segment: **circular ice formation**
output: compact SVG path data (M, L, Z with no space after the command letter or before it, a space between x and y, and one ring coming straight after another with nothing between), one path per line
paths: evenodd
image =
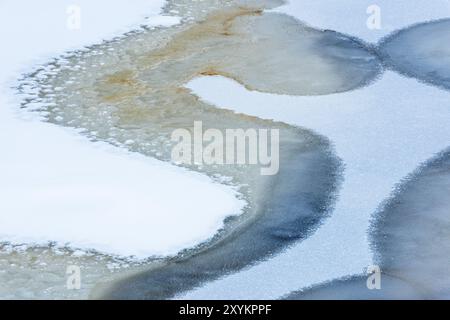
M382 41L379 46L381 55L385 61L386 65L395 70L410 77L414 77L427 83L446 89L450 89L450 18L436 21L419 24L393 34Z
M378 76L382 69L380 61L369 46L357 39L329 30L323 30L311 28L294 18L283 14L272 13L237 16L227 30L227 39L223 39L225 45L218 48L215 54L219 53L222 58L216 64L217 73L230 77L245 85L248 89L279 94L298 95L318 95L349 91L366 85Z
M392 300L405 299L419 299L424 297L417 293L413 286L401 280L382 274L381 279L381 289L379 290L375 289L369 290L367 286L367 277L363 276L358 276L336 280L317 285L303 291L294 292L283 298L286 300L375 300L388 299Z

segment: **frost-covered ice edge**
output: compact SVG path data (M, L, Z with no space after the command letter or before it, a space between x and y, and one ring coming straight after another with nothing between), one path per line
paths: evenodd
M350 208L346 208L340 212L347 217L336 224L343 216L338 214L312 238L278 258L237 275L227 278L223 281L213 283L200 291L193 293L193 297L203 297L246 297L268 298L280 296L291 290L295 290L304 286L348 274L360 272L371 259L370 252L367 245L366 232L368 221L367 217L372 209L360 211L359 205L368 198L358 198L357 194L352 192L352 188L347 187L348 202L340 201L346 205L350 204ZM5 127L0 136L0 141L5 143L5 150L9 150L3 156L1 170L2 177L7 177L4 182L15 181L12 185L10 193L6 193L7 186L1 189L9 203L14 206L25 203L27 193L17 187L14 193L14 186L18 184L23 187L25 181L31 177L40 181L43 176L47 182L50 173L48 167L52 167L55 179L74 165L84 169L86 165L74 164L72 156L80 157L82 153L86 155L86 159L94 168L88 172L81 171L75 171L75 173L92 177L107 177L111 172L115 173L120 172L125 165L129 165L134 155L128 154L125 161L123 152L101 144L94 146L88 143L85 139L74 134L73 131L37 122L33 119L29 120L24 119L25 114L14 114L14 110L18 107L17 101L13 99L9 91L0 97L1 115L2 119L9 119L9 123L1 123ZM425 136L420 136L417 132L421 133L427 122L435 123L436 117L431 111L431 116L421 112L420 108L421 104L428 104L432 96L435 102L430 107L442 116L447 116L448 108L444 109L438 103L448 101L448 93L438 93L437 89L425 87L414 80L407 80L390 72L385 74L378 84L378 88L367 88L344 95L336 99L337 96L314 98L300 98L304 104L299 114L294 114L288 122L307 127L311 124L310 128L320 131L322 125L334 130L338 124L333 124L335 111L341 112L340 121L348 121L344 118L353 115L355 110L364 106L364 101L371 101L374 94L384 94L380 87L387 87L393 95L382 101L389 104L389 100L399 100L403 98L394 94L400 90L416 92L404 102L403 108L396 109L397 105L391 105L393 114L390 120L404 120L404 116L408 115L410 121L402 124L400 134L406 132L411 141L420 138L418 145L407 144L408 148L397 139L397 144L391 145L382 139L373 141L374 136L370 135L370 131L360 131L367 134L362 136L367 140L357 140L361 143L365 143L367 148L371 147L376 149L377 144L369 144L365 141L376 142L385 146L383 153L389 155L393 150L395 157L404 160L397 151L403 148L411 154L415 154L415 148L424 147L425 149L411 159L407 158L407 164L401 162L396 163L398 171L391 171L391 167L382 167L389 176L390 185L382 185L370 184L370 190L382 198L389 194L396 182L410 172L413 167L424 161L439 148L442 139L429 144L429 137L434 137L436 132L426 132ZM430 6L424 1L407 2L403 1L398 1L394 4L401 3L411 9L407 15L404 11L388 10L389 14L400 14L397 18L390 21L396 21L397 25L393 27L391 25L374 38L363 36L368 31L362 22L360 29L354 27L354 23L359 19L342 19L343 15L338 13L342 11L343 6L339 3L328 2L328 6L323 3L327 1L303 1L302 4L306 6L297 12L291 7L285 7L289 14L298 13L298 17L317 27L325 27L362 37L367 40L379 39L385 33L392 31L398 27L403 27L411 23L445 17L446 11L442 8L448 8L448 1L437 1ZM246 113L252 113L264 117L279 119L279 114L273 115L269 109L275 107L279 110L284 110L277 97L273 100L274 104L267 106L267 110L247 110ZM116 163L112 171L97 171L104 168L105 153L117 152L121 160ZM347 132L358 138L358 133L352 132L353 126L356 122L361 129L369 122L361 122L361 117L344 126ZM210 86L206 88L211 92L216 92L214 88L223 87L222 79L208 79ZM349 10L361 8L363 1L352 1L348 1L345 10ZM16 54L13 49L0 53L1 61L13 61L11 53ZM235 104L227 103L224 105L234 107L241 112L252 103L259 101L252 98L246 106ZM376 106L368 105L369 112L362 114L363 118L367 118L373 121L370 115L376 115ZM440 139L447 137L447 132L445 127L438 124L437 128ZM16 1L18 11L21 4L23 8L32 6L42 6L43 2L36 4L23 3ZM8 15L13 16L12 11L1 10L0 14L4 21L8 22ZM382 160L376 165L389 165L388 160L396 160L391 157L383 160L382 154L376 156ZM350 246L350 251L339 251L340 247L344 247L347 240L351 245L360 244L355 248ZM36 45L41 45L42 38L29 36L29 40ZM380 172L372 172L371 178L366 183L373 182L383 176L377 176ZM6 72L9 78L0 80L14 80L19 72ZM94 157L92 150L96 149L101 153L95 163L90 163ZM339 146L335 141L340 156L343 148L352 148L350 143ZM322 5L317 11L307 9L307 5L313 6L313 2ZM383 129L390 127L393 123L374 122ZM321 19L326 19L327 14L322 10L331 10L325 25L316 22ZM41 217L36 217L37 228L44 231ZM9 40L11 33L10 29L12 21L7 28L2 28L2 33L6 32ZM32 26L40 25L41 20L32 22L32 16L28 22ZM406 107L408 103L415 106L413 115L409 114L411 110ZM382 7L389 7L389 1L378 1ZM48 197L44 204L53 205L54 199ZM25 41L20 33L16 33L16 41ZM41 137L45 137L47 149L43 149ZM17 217L17 221L34 216L31 214L26 216ZM373 206L377 199L373 198L366 206ZM13 1L3 1L0 6L7 4L14 5ZM355 172L362 172L366 167L357 167ZM400 133L386 131L385 135L395 135ZM232 88L237 92L241 89L233 83ZM359 159L350 157L342 157L347 161ZM85 191L83 187L79 188L75 180L76 190ZM346 238L339 238L339 232L345 233ZM46 58L57 53L58 49L49 55L43 54ZM37 212L36 203L32 203L32 209ZM329 116L332 123L323 123ZM4 71L10 69L12 65L5 65ZM205 180L206 184L210 191L210 181ZM31 51L26 48L22 48L28 55ZM401 17L409 17L405 24ZM420 101L415 99L420 95L424 95ZM34 28L27 26L28 30L24 29L25 33ZM121 241L125 239L118 236L114 238ZM271 95L261 95L263 100ZM141 179L146 176L141 174L136 179ZM59 150L55 153L54 146L58 146ZM248 94L245 91L239 99ZM365 190L358 183L359 190ZM30 16L36 8L31 8ZM200 79L197 84L201 84L204 79ZM61 145L67 145L67 148L62 149ZM31 160L34 167L28 166ZM35 58L33 54L26 59ZM83 151L82 145L89 150ZM380 108L378 112L382 113L384 109ZM221 290L215 290L217 284ZM87 198L92 195L87 191ZM53 216L49 219L43 221L52 221ZM35 188L30 191L33 196ZM310 111L318 109L318 113ZM69 153L73 149L77 153ZM124 191L118 187L119 193ZM23 145L32 149L22 148ZM39 197L40 201L47 198ZM414 121L418 119L426 122ZM37 130L30 130L33 126ZM375 153L379 149L370 151ZM302 115L306 120L300 119ZM360 12L363 16L364 9ZM272 271L277 268L277 273ZM51 140L53 144L47 144ZM150 173L147 177L153 177ZM370 167L368 162L365 166ZM2 209L1 213L6 216ZM32 62L26 64L31 66ZM30 169L26 172L24 168ZM371 193L365 196L370 197ZM32 196L27 199L34 199ZM100 1L92 5L97 5ZM19 24L24 22L19 20ZM5 82L9 87L9 82ZM414 120L414 116L419 117ZM351 231L356 231L353 235ZM278 276L273 277L274 273ZM338 107L342 105L343 109ZM121 10L121 14L125 11ZM78 175L70 175L74 177Z

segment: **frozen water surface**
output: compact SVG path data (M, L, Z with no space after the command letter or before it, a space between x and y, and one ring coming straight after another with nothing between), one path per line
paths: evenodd
M396 184L416 169L419 165L447 147L450 140L450 128L447 123L450 118L449 95L447 91L423 84L388 70L376 83L361 89L335 95L301 97L297 96L276 95L250 91L233 81L222 77L203 77L190 82L188 87L205 100L217 106L266 119L272 119L313 129L330 139L338 155L345 165L343 182L336 205L330 218L309 238L270 260L253 268L209 284L191 293L187 297L277 298L288 292L332 279L360 273L369 265L373 264L367 233L371 216L395 188Z
M61 88L55 91L41 90L37 95L53 104L39 111L46 112L47 121L83 129L94 140L106 141L163 160L170 160L172 144L170 137L173 130L180 128L192 129L194 121L203 121L203 128L276 128L280 130L280 173L273 177L262 177L257 167L247 166L193 165L188 168L211 175L232 177L230 184L238 187L248 203L244 216L228 220L227 227L213 240L192 251L184 252L180 257L150 265L148 271L127 277L96 291L95 297L128 298L168 298L181 291L190 289L204 282L241 269L278 252L294 242L304 238L319 225L331 207L339 173L339 166L326 139L302 129L275 122L245 116L217 108L199 100L182 86L194 77L203 74L227 74L251 87L261 90L277 90L308 94L319 94L344 90L362 85L376 76L381 68L377 59L363 44L333 32L323 32L305 27L296 20L280 14L263 14L258 6L237 7L240 2L232 2L211 14L194 17L198 21L163 30L148 30L132 33L125 37L55 61L51 65L54 72L45 74L37 80L39 88ZM291 54L298 53L294 59L278 59L275 54L280 47ZM278 38L274 30L288 30L287 35ZM282 63L283 72L274 72ZM265 68L264 77L260 78L261 67ZM24 106L33 105L33 97ZM27 81L37 78L35 73Z
M4 41L0 56L1 73L0 78L0 144L2 148L0 160L0 227L1 297L18 298L85 298L92 286L118 266L127 267L123 257L133 255L132 259L145 259L152 255L176 254L181 249L195 245L213 236L223 225L224 217L240 213L244 201L237 199L233 188L216 183L210 178L137 154L115 148L105 143L93 143L73 130L38 121L37 114L20 110L20 96L15 96L13 87L20 73L30 69L69 49L100 42L104 39L138 27L141 19L149 26L158 16L164 1L136 0L131 4L124 1L77 1L83 10L82 29L74 31L66 27L68 17L66 10L72 1L45 0L38 2L5 0L0 2L0 33ZM82 290L68 291L65 285L67 265L80 265L82 272ZM24 85L25 98L37 91L37 87ZM46 100L34 101L30 108L36 111L45 105ZM45 72L52 72L52 66L38 68L37 79ZM174 21L160 20L157 24L170 25ZM189 210L192 215L186 216L183 210ZM178 194L177 202L173 201L173 194ZM80 257L81 252L86 252L86 258ZM104 11L106 4L109 10L106 16ZM167 184L167 180L177 182L172 185ZM212 212L212 204L218 207ZM103 23L98 23L100 15Z
M386 274L397 277L415 286L427 299L448 298L450 285L449 275L450 265L449 259L450 253L450 151L445 151L421 167L412 175L410 179L400 186L395 196L389 199L379 214L375 215L376 220L371 234L373 241L374 248L377 253L375 260Z

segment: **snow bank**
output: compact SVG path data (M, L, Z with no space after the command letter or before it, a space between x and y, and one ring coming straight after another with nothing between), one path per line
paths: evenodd
M36 121L19 112L19 102L10 87L22 72L64 51L95 43L136 26L147 16L146 24L154 22L158 25L170 25L177 22L176 18L158 17L163 1L157 0L112 1L108 0L77 0L78 8L70 7L72 1L51 1L6 0L0 2L0 36L2 43L0 54L0 148L0 240L17 243L42 244L52 241L77 248L92 249L111 254L143 258L153 255L173 254L181 249L192 246L209 238L220 228L226 216L240 213L244 203L236 198L236 192L231 188L214 183L204 176L101 143L91 143L72 130ZM69 29L74 25L71 19L79 8L81 29Z

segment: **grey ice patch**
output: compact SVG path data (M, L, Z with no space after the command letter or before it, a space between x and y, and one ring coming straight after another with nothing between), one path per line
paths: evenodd
M298 292L294 292L283 298L287 300L378 300L389 299L393 300L406 299L420 299L424 297L417 293L413 286L399 279L384 274L382 275L383 283L383 288L380 290L369 290L366 285L367 277L364 275L340 279L317 285Z
M450 86L450 18L441 20L423 23L401 30L389 36L380 42L379 47L380 53L387 66L407 76L416 78L427 83L449 90Z

